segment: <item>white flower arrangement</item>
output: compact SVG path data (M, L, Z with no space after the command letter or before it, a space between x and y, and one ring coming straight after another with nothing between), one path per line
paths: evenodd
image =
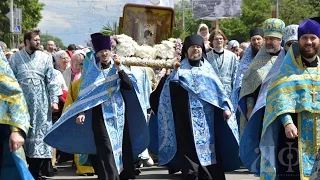
M155 59L156 57L156 52L154 48L150 46L146 45L141 45L143 46L137 46L136 49L135 56L137 57L144 58Z
M114 49L119 56L129 57L135 55L136 51L136 50L138 47L139 46L136 41L134 41L131 37L124 35L116 35L116 36L112 38L116 41Z
M152 47L147 45L138 45L137 42L127 35L122 34L120 35L116 35L112 37L112 41L113 49L116 53L117 55L127 57L131 57L131 56L143 58L150 58L154 59L158 58L165 59L172 59L181 55L178 52L182 53L181 52L182 45L180 39L177 39L171 38L167 40L162 41L161 44L157 44Z
M134 65L154 67L167 67L171 66L175 64L175 62L179 61L181 57L182 45L181 40L172 38L162 41L161 44L157 44L152 47L147 45L138 45L136 41L135 41L130 37L126 35L122 34L123 35L116 35L112 37L112 42L113 50L119 57L124 64L129 65Z

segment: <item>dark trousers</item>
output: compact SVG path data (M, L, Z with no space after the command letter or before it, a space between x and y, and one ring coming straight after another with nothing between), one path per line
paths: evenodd
M94 140L96 145L98 159L96 163L97 172L95 173L98 175L98 179L101 180L119 180L118 170L117 170L115 162L113 155L113 151L108 133L105 126L101 106L98 106L93 108L92 116L92 128L94 136Z
M277 156L277 162L278 166L277 171L277 175L279 180L300 180L300 174L299 163L298 142L298 138L292 139L288 139L285 134L285 130L283 126L281 126L280 129L278 137L279 137L278 143ZM297 119L296 115L291 115L294 123L298 129ZM290 161L288 157L292 158L290 159Z
M126 121L125 123L123 137L123 149L122 147L123 153L123 166L124 170L119 176L117 168L115 162L113 154L112 146L111 145L110 138L106 129L102 113L102 109L101 106L96 106L98 107L93 108L92 128L95 142L97 150L97 154L96 167L97 171L96 173L98 176L99 180L115 180L124 179L134 178L135 174L134 173L133 157L131 143L129 135L129 130Z
M98 172L98 163L99 159L97 155L95 154L89 154L88 157L90 160L90 161L96 175Z
M2 169L4 165L4 152L5 144L3 143L8 143L8 141L7 141L10 136L11 133L9 128L10 126L2 124L0 124L0 176L1 178Z
M29 166L29 170L32 175L33 176L35 180L41 179L41 176L49 176L47 177L53 176L53 169L52 165L51 160L50 158L31 158L27 157L26 159Z
M3 162L3 148L4 136L0 131L0 176L1 178L1 173ZM1 131L1 127L0 129Z
M188 180L201 179L225 180L225 176L224 172L220 153L217 145L219 140L217 137L215 143L216 157L217 163L213 165L207 166L202 166L199 161L195 146L192 128L192 124L189 109L188 92L181 87L179 83L175 82L170 82L170 92L172 99L172 106L174 118L176 139L177 139L177 144L178 154L184 179Z
M123 136L122 150L123 158L122 157L123 163L123 170L120 175L120 178L123 179L135 179L135 172L134 159L133 154L132 147L129 130L129 126L128 123L127 118L125 118L125 122Z

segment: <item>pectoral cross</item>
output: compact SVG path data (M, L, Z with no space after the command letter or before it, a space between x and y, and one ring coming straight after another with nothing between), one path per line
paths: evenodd
M312 102L315 103L315 99L316 99L318 93L316 92L314 88L313 89L311 93L310 91L310 95L312 96Z

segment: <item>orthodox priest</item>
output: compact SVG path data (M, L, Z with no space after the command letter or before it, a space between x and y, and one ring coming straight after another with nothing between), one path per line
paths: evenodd
M53 169L51 161L53 150L54 149L43 141L44 136L52 126L52 112L55 112L59 110L58 105L59 97L62 93L61 88L55 79L54 70L52 63L52 56L39 50L40 46L40 30L33 30L31 31L27 31L24 35L25 48L14 54L10 62L10 65L23 91L27 103L30 116L30 124L32 128L29 130L25 145L25 149L30 172L36 180L43 175L48 176L53 174ZM46 169L46 171L42 170Z
M320 24L316 21L311 19L307 19L299 25L298 32L298 44L292 45L284 60L279 73L271 82L267 95L265 114L261 136L260 148L261 154L261 165L260 176L267 180L272 179L277 179L281 180L286 179L294 180L309 179L312 171L312 167L315 161L318 148L320 147L320 127L319 123L320 113L320 101L319 97L320 91L320 81L319 76L320 72L318 51L320 44Z
M243 133L241 137L240 146L240 157L244 165L252 172L258 175L260 171L260 155L259 146L264 115L268 89L273 78L278 75L284 59L285 53L281 52L278 57L265 79L262 83L259 95L258 94L257 102L248 121ZM284 29L284 33L283 37L285 46L285 51L288 50L287 47L290 47L292 43L298 42L298 25L289 25Z
M285 26L284 22L282 20L274 18L270 18L265 21L263 25L264 31L265 44L262 47L251 63L249 67L245 73L242 80L242 84L239 97L239 103L241 115L240 116L240 136L241 136L254 107L257 102L257 99L260 91L261 85L268 73L271 68L275 62L279 54L284 52L283 48L281 47L281 43Z
M34 179L28 170L24 152L23 147L25 137L26 138L30 125L30 117L28 112L28 108L21 88L15 77L3 52L0 46L0 105L0 112L1 116L0 121L0 179L7 180L11 179L13 180L17 179L22 180L32 180Z
M91 37L95 53L88 53L84 64L84 68L83 73L80 79L81 83L77 100L71 105L66 110L59 120L47 135L45 141L55 147L65 152L76 154L97 154L98 158L97 170L98 178L101 180L135 179L134 160L142 151L146 149L149 141L149 135L145 117L137 96L138 90L134 76L122 66L118 64L114 64L111 55L111 42L109 36L104 36L100 33L94 33Z
M225 92L222 84L212 67L206 59L205 50L203 39L200 35L190 35L184 41L181 65L180 69L174 70L167 79L163 87L159 102L158 113L159 141L159 161L160 165L166 164L172 160L177 153L184 179L216 179L221 180L226 178L224 172L233 170L239 167L237 135L237 126L236 122L230 119L232 106Z
M262 46L264 42L264 34L263 30L259 28L255 28L255 29L250 30L250 46L246 49L242 58L238 66L238 68L235 79L233 91L231 96L231 100L234 108L234 111L237 112L238 103L239 97L239 93L241 88L242 80L244 74L248 68L254 58Z

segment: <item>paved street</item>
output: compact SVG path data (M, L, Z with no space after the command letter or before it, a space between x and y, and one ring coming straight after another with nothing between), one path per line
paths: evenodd
M179 174L175 175L168 175L166 169L162 167L157 167L153 166L155 167L150 167L142 168L142 172L140 176L137 177L137 179L178 179L180 178ZM96 175L92 177L78 176L75 172L75 168L71 167L71 163L65 163L61 165L58 165L59 170L55 177L48 179L67 180L71 179L76 180L88 180L97 179ZM228 173L227 174L227 180L258 180L259 178L252 176L254 175L248 174L248 170L242 169L234 172Z

